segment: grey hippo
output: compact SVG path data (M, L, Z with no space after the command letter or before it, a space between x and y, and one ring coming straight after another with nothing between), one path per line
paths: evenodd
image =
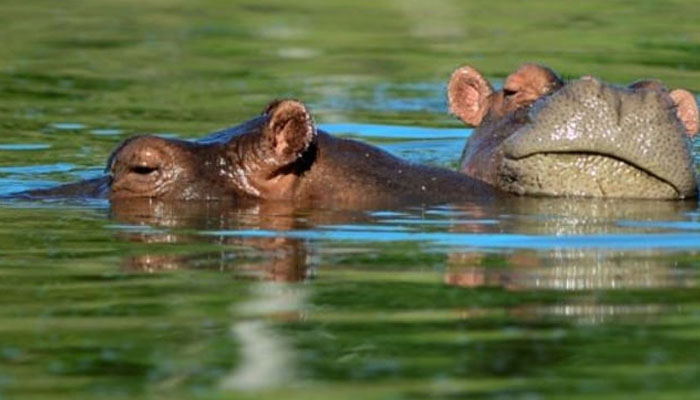
M621 198L678 199L697 197L696 169L690 138L698 132L698 107L695 97L685 89L668 90L661 82L650 80L638 81L626 87L615 86L589 76L565 82L551 69L536 64L525 64L507 77L500 90L495 90L476 68L468 65L455 69L448 84L448 99L450 111L468 125L476 127L462 152L460 171L504 191L521 195L578 196Z

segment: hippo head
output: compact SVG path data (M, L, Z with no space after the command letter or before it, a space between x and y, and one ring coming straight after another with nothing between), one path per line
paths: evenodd
M128 198L156 198L172 200L238 199L248 197L283 198L290 193L297 177L297 169L304 167L303 157L316 137L316 130L310 114L302 103L292 100L285 100L271 103L262 115L232 130L223 131L197 141L185 141L152 136L139 136L128 139L118 146L108 160L107 169L109 176L109 198L113 200Z
M686 90L678 89L670 91L657 81L639 81L627 87L616 87L590 77L564 82L551 69L527 63L507 77L501 90L495 91L479 72L467 65L453 72L448 89L450 110L463 121L476 127L462 154L461 171L511 193L530 195L679 199L697 196L696 172L690 139L698 130L698 106L694 96Z

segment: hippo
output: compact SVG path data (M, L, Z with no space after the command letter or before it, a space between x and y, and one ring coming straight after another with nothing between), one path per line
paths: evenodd
M28 191L14 196L24 198L69 197L104 197L112 202L138 198L169 200L223 200L244 201L271 200L345 207L453 202L476 197L487 198L498 193L492 187L480 181L447 169L409 163L369 144L335 137L317 129L307 107L300 101L288 99L275 101L268 105L262 114L240 125L217 132L198 140L188 141L152 136L136 136L123 141L108 158L105 176L53 188Z
M626 87L618 87L589 76L565 82L552 69L534 64L524 64L505 79L502 89L495 91L479 71L468 65L454 70L448 85L448 99L450 112L475 129L464 147L460 162L460 172L510 193L540 196L579 196L613 198L678 199L697 197L698 193L696 171L690 138L698 132L698 107L695 97L688 91L681 89L669 90L658 81L646 80L636 82Z

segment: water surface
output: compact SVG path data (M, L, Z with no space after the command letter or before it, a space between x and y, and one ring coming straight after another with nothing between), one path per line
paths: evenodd
M304 209L276 203L234 207L226 203L168 203L149 201L110 204L103 200L0 203L0 380L0 399L130 398L373 399L464 398L523 399L554 398L700 399L700 258L700 212L697 201L672 202L510 198L497 201L370 210ZM413 161L454 168L469 131L445 112L444 84L453 68L468 61L498 82L522 61L545 62L569 77L588 73L622 84L646 77L660 78L672 86L700 90L698 6L694 1L656 2L591 1L583 3L452 1L290 2L275 1L147 1L53 2L33 0L0 5L0 195L98 176L111 149L124 138L142 132L189 139L252 117L274 98L289 96L308 101L320 126L334 134L366 141Z

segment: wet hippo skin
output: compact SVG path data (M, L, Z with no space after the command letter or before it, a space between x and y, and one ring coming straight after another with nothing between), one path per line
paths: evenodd
M482 182L450 170L414 164L400 159L378 148L356 141L338 138L316 129L313 120L304 104L293 99L271 103L262 114L238 126L214 133L198 141L185 141L152 136L139 136L125 140L109 157L105 176L54 188L25 192L15 196L29 198L62 197L106 197L113 201L132 198L154 198L168 200L271 200L346 206L368 206L449 202L494 195L494 189Z
M527 63L506 78L502 89L496 91L478 71L470 66L459 67L452 75L448 88L450 111L466 123L477 127L465 146L461 159L461 172L508 192L524 195L673 199L697 197L696 167L689 138L698 132L698 106L694 96L684 89L669 90L657 81L639 81L627 87L617 87L588 76L565 83L549 68Z

